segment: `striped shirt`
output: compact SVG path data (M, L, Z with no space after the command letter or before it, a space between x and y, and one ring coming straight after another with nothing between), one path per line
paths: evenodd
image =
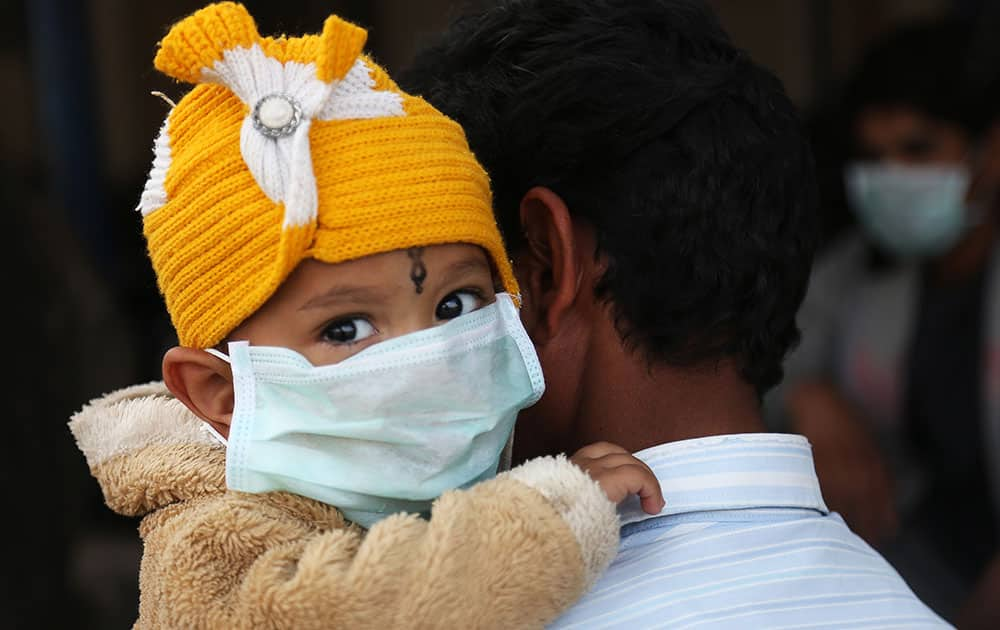
M665 444L635 454L652 468L662 487L667 506L656 516L644 514L636 502L623 504L620 510L623 525L619 555L591 591L551 627L558 628L932 628L949 626L918 600L895 570L876 552L849 530L839 515L828 510L822 498L808 441L801 436L774 434L722 435Z

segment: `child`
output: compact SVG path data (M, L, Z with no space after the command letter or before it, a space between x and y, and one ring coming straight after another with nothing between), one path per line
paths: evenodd
M159 47L157 69L196 86L171 110L156 141L153 167L140 203L150 258L181 344L163 358L164 383L133 387L95 401L75 416L70 426L112 510L144 517L139 628L537 627L556 617L584 592L616 553L618 525L614 503L638 492L648 512L659 512L663 501L649 470L621 449L604 443L584 449L573 458L591 475L562 457L534 460L494 478L517 413L540 397L544 385L537 359L517 316L517 286L492 216L488 179L471 154L461 129L422 100L401 92L382 70L360 55L366 32L331 16L318 37L263 39L242 5L223 3L204 8L173 27Z

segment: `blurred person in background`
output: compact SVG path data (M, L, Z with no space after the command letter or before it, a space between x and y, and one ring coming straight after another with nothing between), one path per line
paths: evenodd
M1000 506L1000 257L997 246L997 186L1000 181L1000 126L979 68L973 30L957 20L908 24L872 46L848 85L845 102L853 155L843 172L847 198L860 228L832 244L818 261L800 316L804 343L788 361L788 377L778 397L789 427L808 436L814 447L819 477L830 507L841 512L850 525L886 554L917 594L941 614L963 627L997 626L1000 568L990 568L996 553Z

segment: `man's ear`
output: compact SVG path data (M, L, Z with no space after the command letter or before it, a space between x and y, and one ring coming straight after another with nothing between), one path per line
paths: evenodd
M230 366L223 360L199 349L179 347L172 347L164 356L162 366L164 382L171 393L196 415L209 424L224 437L228 438L234 404L234 391Z
M566 205L559 195L546 187L534 187L525 194L520 205L520 221L527 243L524 251L518 259L519 280L523 283L526 295L524 324L535 343L541 345L556 335L579 294L582 272L578 255L578 246L573 221Z

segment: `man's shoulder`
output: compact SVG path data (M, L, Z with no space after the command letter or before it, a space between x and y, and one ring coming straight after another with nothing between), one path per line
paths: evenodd
M850 531L838 515L796 510L760 509L710 517L672 519L668 517L645 523L633 532L625 532L621 552L602 581L558 623L576 627L601 627L618 624L639 628L653 622L670 626L690 623L715 627L756 627L823 622L896 624L912 627L947 625L915 597L900 576L879 554Z

